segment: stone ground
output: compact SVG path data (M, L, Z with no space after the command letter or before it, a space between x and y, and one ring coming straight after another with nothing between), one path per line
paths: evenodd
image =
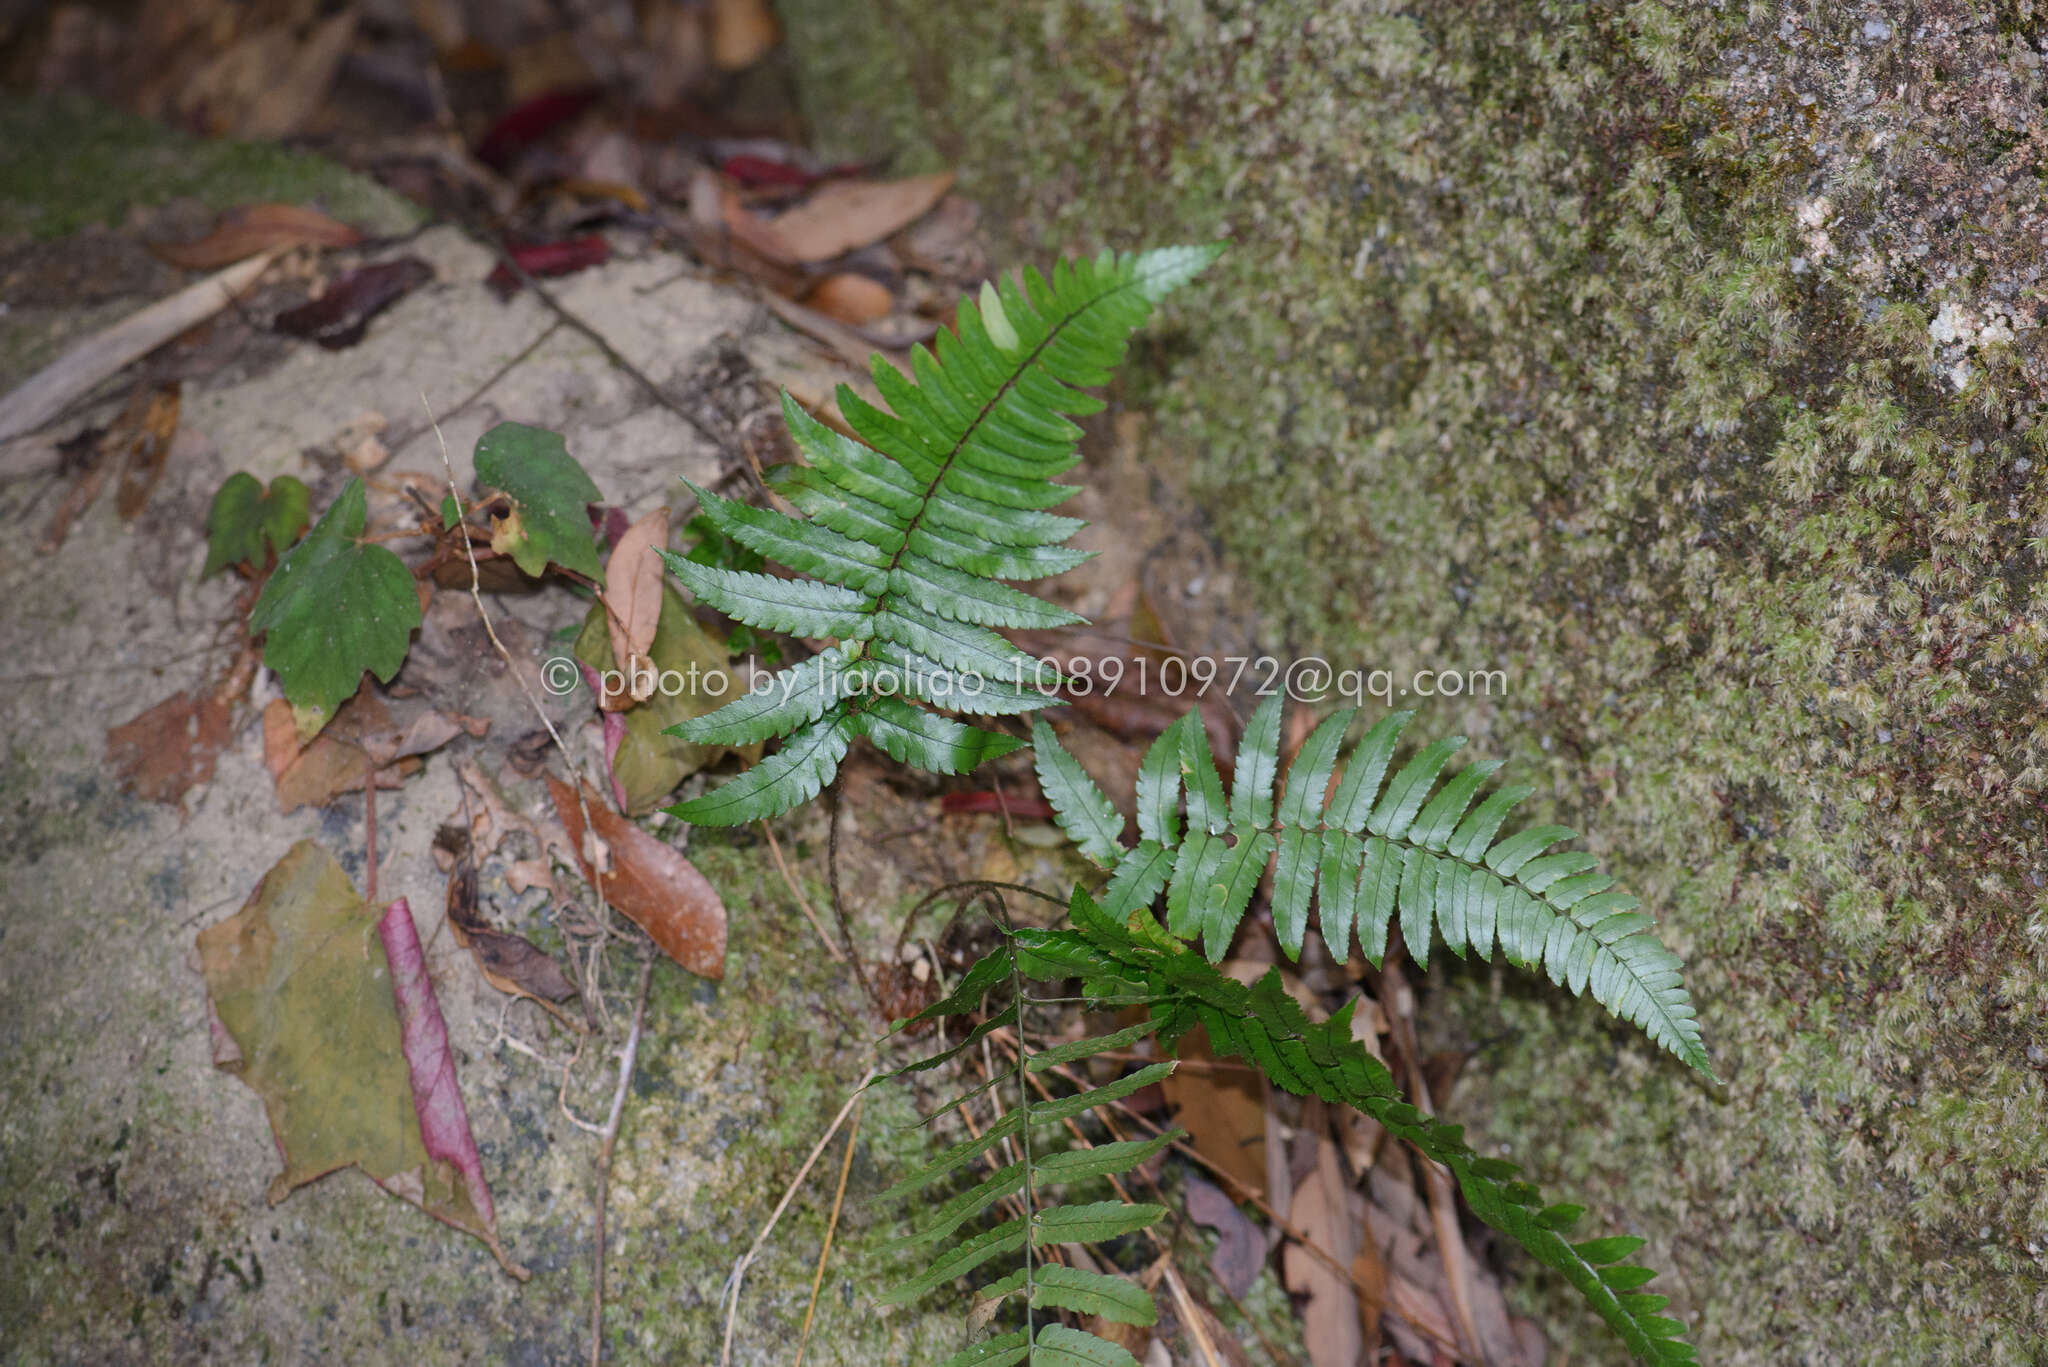
M223 668L235 590L227 575L198 583L208 501L229 471L304 476L321 508L342 482L337 465L308 458L366 408L415 428L424 398L437 409L460 482L476 435L503 418L560 429L609 499L636 513L681 499L676 478L716 479L719 455L574 332L558 331L465 410L457 405L550 327L554 316L528 296L503 305L481 286L490 255L444 227L398 247L434 264L437 280L377 320L360 346L334 353L245 328L228 362L186 386L182 427L205 441L182 449L140 520L124 527L104 496L53 555L35 547L59 488L49 476L0 484L0 727L8 738L0 784L0 1324L0 1358L16 1363L575 1362L586 1355L596 1140L566 1121L557 1093L572 1041L527 1005L508 1010L443 926L443 880L428 851L437 827L462 811L453 763L471 755L498 769L506 742L538 725L482 639L465 595L442 593L412 661L495 727L490 741L455 745L378 805L383 897L411 898L510 1252L535 1273L523 1287L501 1274L483 1247L343 1171L266 1206L276 1155L257 1095L211 1065L194 933L238 908L262 873L300 838L319 839L361 878L364 828L359 797L280 815L263 761L259 707L244 707L214 777L176 810L124 795L104 760L103 730ZM717 984L662 966L617 1156L610 1207L610 1361L714 1362L721 1284L868 1061L879 1029L848 972L825 959L755 834L743 831L691 847L732 914L727 977ZM678 257L624 260L561 282L559 297L653 378L684 389L736 347L767 375L800 384L822 364L745 294L695 278ZM864 1202L922 1149L902 1094L882 1093L868 1107L809 1361L847 1365L945 1356L963 1333L955 1316L877 1312L863 1295L875 1242L898 1231ZM749 1274L733 1361L786 1362L803 1312L831 1186L820 1175ZM147 300L114 296L83 317L50 300L0 319L12 356L48 354L62 338ZM494 600L498 625L530 669L583 606L563 593ZM884 944L930 842L891 865L852 864L877 941ZM821 808L782 823L782 839L821 907L825 832ZM498 864L483 868L486 910L547 943L541 896L512 896ZM570 1073L567 1104L601 1119L615 1068L594 1051ZM913 823L926 806L883 791L849 818L850 848L877 822ZM1025 869L972 832L934 855L1015 878ZM608 959L610 1010L629 1015L634 962L625 948ZM423 432L384 468L440 474L438 446ZM88 276L122 245L90 236L69 240ZM531 808L543 794L505 769L507 799ZM39 248L38 272L62 266L63 245Z
M1510 974L1449 974L1441 1030L1473 1059L1451 1109L1612 1227L1639 1232L1708 1362L1741 1363L2036 1363L2048 1338L2048 1140L2043 1129L2048 892L2048 486L2044 18L2037 2L1677 5L1516 0L1237 0L1139 5L1087 0L791 0L783 6L811 121L826 152L954 168L1024 256L1227 236L1234 247L1152 336L1160 468L1183 476L1264 612L1268 643L1361 666L1506 670L1506 697L1429 703L1417 729L1464 733L1543 791L1686 954L1725 1091L1696 1086L1608 1025ZM1551 1280L1534 1276L1524 1290L1580 1363L1615 1351Z

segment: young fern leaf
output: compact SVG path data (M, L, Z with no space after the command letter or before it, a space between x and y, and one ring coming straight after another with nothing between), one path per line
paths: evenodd
M885 1200L920 1191L974 1163L985 1171L975 1183L930 1207L919 1225L896 1246L928 1250L922 1273L882 1294L883 1304L907 1303L1002 1259L1019 1265L988 1279L978 1293L985 1303L1014 1299L1024 1327L980 1341L945 1361L944 1367L1020 1363L1048 1367L1137 1367L1128 1351L1110 1341L1058 1323L1054 1311L1065 1311L1139 1325L1152 1325L1157 1314L1150 1294L1128 1279L1047 1260L1043 1250L1061 1244L1096 1244L1146 1229L1166 1213L1162 1206L1114 1200L1051 1202L1054 1187L1071 1194L1084 1183L1124 1174L1166 1149L1182 1132L1076 1148L1049 1148L1058 1127L1158 1081L1173 1070L1170 1061L1145 1067L1107 1084L1046 1100L1032 1078L1099 1053L1128 1048L1161 1026L1148 1022L1107 1035L1034 1051L1026 1049L996 1079L926 1117L928 1124L999 1082L1015 1088L1014 1107L882 1193ZM895 1071L897 1077L938 1066L999 1029L1017 1026L1032 1005L1021 960L1005 946L977 963L954 992L903 1024L966 1014L1006 988L1010 1004L986 1017L958 1043ZM962 1239L961 1229L1005 1203L1020 1212Z
M1115 809L1040 720L1033 726L1038 773L1063 827L1094 862L1113 871L1101 898L1112 917L1148 907L1165 891L1168 933L1183 940L1200 937L1209 959L1220 962L1270 863L1274 922L1284 951L1298 958L1312 907L1332 955L1344 959L1355 936L1367 960L1378 966L1397 915L1408 954L1426 970L1434 934L1455 954L1490 959L1495 947L1518 968L1543 970L1574 995L1588 995L1693 1068L1713 1078L1679 957L1662 944L1636 898L1617 892L1589 853L1544 851L1576 836L1569 828L1545 825L1501 836L1509 811L1535 790L1508 786L1472 805L1498 762L1475 763L1440 783L1445 766L1465 740L1456 736L1433 742L1388 778L1397 742L1413 712L1388 714L1353 747L1334 791L1329 787L1353 713L1340 710L1310 734L1281 784L1277 770L1282 699L1276 693L1258 708L1243 734L1227 805L1198 711L1188 712L1151 746L1137 780L1140 843L1126 850ZM1186 831L1178 827L1183 790L1186 796Z
M669 810L695 824L729 825L778 814L810 798L833 777L851 739L864 735L899 761L949 775L1019 747L1021 741L934 714L931 707L977 716L1012 715L1048 706L1050 675L996 630L1053 627L1082 619L1006 584L1061 574L1087 557L1063 545L1083 523L1048 512L1076 490L1054 479L1075 464L1080 430L1068 419L1102 406L1082 388L1105 383L1156 301L1206 268L1220 249L1205 245L1061 262L1048 279L1033 270L961 302L955 328L912 354L913 381L877 357L873 377L891 412L876 408L842 385L837 400L855 439L824 426L784 395L784 417L808 465L781 474L781 491L804 516L753 507L693 487L705 516L724 536L811 579L719 568L663 553L671 573L704 602L752 628L836 640L836 645L727 706L670 730L693 744L739 745L789 735L783 751L722 788Z
M1323 1023L1312 1023L1271 971L1251 987L1236 982L1169 935L1141 908L1120 922L1077 886L1070 909L1071 930L1017 929L1007 951L1020 973L1051 978L1072 977L1079 965L1093 965L1094 984L1147 999L1160 1039L1168 1045L1199 1023L1219 1056L1241 1055L1287 1091L1357 1108L1454 1174L1475 1216L1519 1242L1538 1261L1562 1273L1637 1356L1653 1364L1681 1364L1695 1360L1681 1322L1661 1315L1668 1298L1639 1291L1656 1274L1625 1261L1644 1241L1623 1235L1573 1243L1564 1236L1585 1212L1575 1205L1543 1205L1538 1187L1519 1179L1516 1164L1478 1155L1464 1139L1461 1127L1436 1120L1398 1097L1390 1072L1353 1038L1349 1006Z

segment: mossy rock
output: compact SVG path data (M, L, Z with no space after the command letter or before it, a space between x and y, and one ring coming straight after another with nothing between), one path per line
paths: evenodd
M1022 260L1069 249L1227 236L1235 249L1155 330L1134 395L1158 410L1159 460L1175 463L1264 604L1273 643L1367 667L1506 670L1506 697L1424 702L1431 732L1460 728L1554 794L1551 804L1659 914L1686 957L1727 1089L1711 1092L1585 1007L1510 975L1450 975L1448 1030L1477 1049L1457 1110L1608 1227L1648 1234L1668 1292L1712 1362L2028 1362L2048 1338L2048 1149L2043 1127L2048 748L2048 452L2043 449L2041 62L2033 4L1933 16L1892 4L1833 13L1774 3L1714 8L1489 2L1427 7L1283 0L1136 7L1099 0L785 0L808 111L827 155L894 153L901 169L953 164ZM1558 1285L1532 1277L1522 1290L1580 1362L1618 1355Z
M130 209L190 196L216 211L259 200L309 203L374 235L404 232L418 223L420 212L396 194L330 160L268 142L196 138L74 95L33 98L5 93L0 102L0 241L56 238L90 226L117 226Z

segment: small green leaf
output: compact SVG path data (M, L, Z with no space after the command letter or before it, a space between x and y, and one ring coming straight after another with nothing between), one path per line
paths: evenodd
M602 496L583 468L570 455L560 434L507 421L485 432L475 447L475 469L480 482L505 494L513 504L511 513L495 522L492 548L511 557L522 572L538 578L550 562L602 583L604 574L587 509Z
M239 562L259 571L270 563L271 555L283 556L307 525L310 506L309 490L300 480L288 475L278 476L266 490L252 475L240 471L226 479L212 502L207 523L209 549L201 579Z
M251 633L266 633L264 661L277 675L289 702L329 715L358 689L366 669L387 683L405 661L412 630L421 623L421 608L412 575L398 557L384 547L359 543L367 517L367 498L361 479L352 479L304 541L287 554L265 586L250 616Z
M453 493L443 496L440 508L443 529L453 531L461 522L461 509Z

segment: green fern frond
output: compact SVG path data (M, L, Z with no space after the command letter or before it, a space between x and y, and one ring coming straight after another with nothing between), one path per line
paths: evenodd
M1050 1128L1100 1109L1166 1077L1175 1067L1170 1061L1142 1067L1101 1086L1073 1091L1049 1100L1039 1095L1030 1077L1101 1053L1128 1048L1164 1024L1150 1021L1114 1033L1041 1049L1020 1048L1015 1061L986 1083L925 1117L929 1124L1001 1083L1016 1089L1012 1107L881 1194L883 1201L909 1196L979 1162L989 1170L972 1184L930 1207L918 1225L894 1246L928 1250L922 1272L879 1297L885 1305L911 1301L1000 1260L1019 1264L990 1279L977 1293L988 1303L1015 1299L1024 1327L978 1342L946 1361L945 1367L1021 1362L1037 1367L1137 1367L1125 1348L1058 1322L1054 1312L1064 1311L1135 1324L1153 1324L1156 1313L1150 1294L1128 1279L1046 1260L1042 1250L1060 1244L1098 1244L1147 1229L1165 1215L1165 1207L1113 1199L1053 1202L1053 1188L1071 1197L1082 1184L1128 1173L1169 1146L1183 1132L1076 1147L1051 1147ZM985 1016L956 1043L895 1071L896 1077L937 1067L1003 1028L1019 1027L1035 1002L1026 989L1028 965L1005 947L976 963L956 991L903 1024L970 1013L1007 988L1009 1004ZM1018 1212L963 1239L960 1230L1005 1203ZM1030 972L1060 977L1041 962Z
M1233 980L1165 932L1143 908L1132 911L1122 924L1077 886L1070 908L1071 930L1016 929L1004 954L1028 976L1072 977L1076 965L1092 966L1096 986L1147 999L1160 1039L1168 1045L1199 1023L1217 1054L1242 1056L1287 1091L1357 1108L1452 1172L1475 1215L1521 1244L1538 1261L1562 1273L1638 1357L1655 1364L1680 1364L1695 1360L1682 1323L1662 1315L1668 1298L1639 1291L1656 1274L1625 1261L1644 1241L1620 1235L1573 1243L1565 1236L1584 1213L1580 1206L1543 1204L1538 1187L1519 1178L1516 1164L1478 1155L1465 1140L1461 1127L1439 1121L1399 1098L1388 1069L1352 1037L1351 1005L1322 1023L1312 1023L1272 970L1250 988Z
M1508 814L1533 788L1505 787L1472 805L1498 762L1478 762L1439 782L1462 737L1437 740L1387 778L1398 741L1413 712L1388 714L1353 747L1333 792L1330 785L1353 713L1346 708L1327 719L1304 741L1282 784L1277 770L1282 701L1277 693L1256 710L1240 743L1228 800L1198 712L1191 710L1159 737L1144 757L1137 783L1138 845L1124 848L1120 815L1040 718L1034 720L1035 759L1042 786L1062 825L1087 858L1112 872L1101 899L1112 916L1148 907L1164 892L1168 932L1184 940L1200 936L1210 959L1220 961L1270 864L1275 930L1289 958L1298 957L1313 907L1332 955L1343 960L1355 936L1368 962L1380 964L1397 914L1407 952L1426 969L1434 933L1455 954L1490 959L1497 943L1508 962L1549 976L1575 995L1588 995L1690 1066L1713 1078L1679 958L1654 935L1655 922L1581 851L1545 852L1576 834L1558 825L1500 835Z
M869 404L844 385L836 397L856 440L823 425L784 395L784 417L808 465L783 474L777 484L802 516L748 506L691 486L706 518L724 536L810 579L718 568L663 552L670 572L706 604L751 627L838 643L724 707L670 731L692 743L735 746L787 735L782 751L713 793L669 809L692 824L729 825L778 814L814 796L831 779L854 736L865 736L898 761L949 775L1019 747L1019 740L935 715L930 707L977 716L1014 715L1051 704L1040 663L997 634L1000 629L1054 627L1082 619L1007 584L1062 573L1087 557L1063 545L1084 524L1048 511L1077 490L1054 479L1075 464L1080 430L1068 418L1101 408L1082 388L1104 384L1155 302L1209 265L1219 247L1179 247L1059 263L1049 280L1034 270L961 303L955 328L912 354L913 381L877 357L873 377L891 412Z

